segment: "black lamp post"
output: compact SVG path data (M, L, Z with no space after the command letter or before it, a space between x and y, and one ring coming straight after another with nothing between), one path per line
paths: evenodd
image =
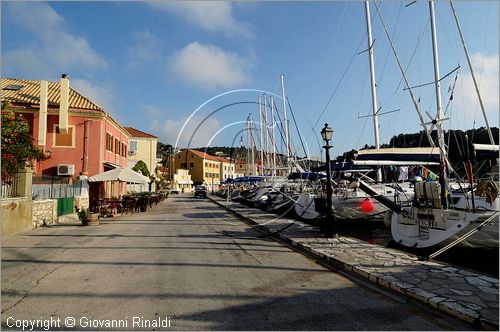
M327 200L326 204L327 210L327 217L330 217L332 214L332 194L331 171L329 149L333 147L329 144L331 140L333 135L333 131L331 127L326 123L325 123L324 127L321 131L321 135L323 140L325 141L325 145L323 147L325 150L326 163L327 167L327 190L326 188Z
M214 176L212 173L212 189L211 192L212 190L212 195L214 195Z

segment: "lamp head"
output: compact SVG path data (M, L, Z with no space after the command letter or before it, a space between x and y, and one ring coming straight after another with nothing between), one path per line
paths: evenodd
M333 129L327 124L329 123L325 123L324 128L320 131L322 138L325 142L329 142L332 138L333 134Z

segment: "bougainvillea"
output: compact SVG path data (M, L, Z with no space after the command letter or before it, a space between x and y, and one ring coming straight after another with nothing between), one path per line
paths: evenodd
M1 148L2 152L1 159L1 164L2 180L6 180L10 176L16 173L19 169L23 168L27 165L32 165L33 161L42 160L46 158L42 151L35 146L30 135L30 129L28 124L22 116L15 117L15 113L9 110L5 110L6 104L2 102L1 121Z

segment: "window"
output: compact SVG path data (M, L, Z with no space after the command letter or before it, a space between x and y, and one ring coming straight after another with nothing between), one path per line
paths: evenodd
M113 137L110 133L106 133L106 150L113 152Z
M181 168L186 169L187 167L187 163L181 163Z
M75 141L74 131L75 127L73 126L68 126L68 130L66 134L64 134L59 131L59 127L58 125L54 125L54 131L53 146L58 147L74 147L74 139Z
M129 151L132 153L136 153L137 151L137 141L132 140L130 141L129 142ZM180 158L180 154L178 157Z
M116 137L114 141L115 143L115 154L119 154L120 152L120 142Z
M194 167L194 163L192 161L190 164L191 169L192 168Z

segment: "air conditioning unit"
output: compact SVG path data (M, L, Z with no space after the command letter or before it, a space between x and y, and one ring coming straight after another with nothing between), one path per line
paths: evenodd
M134 150L129 150L128 154L129 152L129 155L134 155L138 152Z
M75 169L74 164L58 164L57 169L57 175L67 175L69 176L74 175L75 171Z

